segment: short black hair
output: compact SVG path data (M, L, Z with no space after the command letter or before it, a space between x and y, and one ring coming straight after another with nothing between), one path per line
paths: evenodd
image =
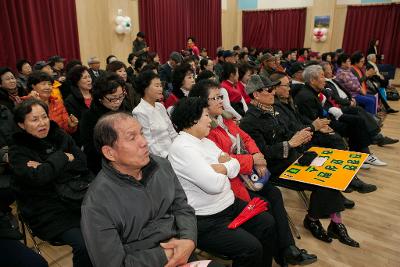
M235 45L234 47L233 45L233 50L240 50L241 49L239 45Z
M156 78L159 78L159 75L155 73L151 70L146 70L148 71L144 71L139 74L135 81L135 88L137 93L142 97L144 97L145 93L145 89L150 85L152 80Z
M284 77L285 77L289 76L284 72L278 71L275 72L270 75L270 80L274 82L275 81L277 81Z
M27 83L27 87L29 92L33 90L32 86L37 84L43 81L48 81L52 83L53 81L52 77L48 74L42 71L33 71L28 77Z
M308 49L306 48L302 48L300 49L299 50L299 55L304 55L305 51L309 52L308 51Z
M239 80L241 80L248 70L249 71L253 71L254 69L254 67L247 63L243 63L238 66Z
M106 63L107 65L111 62L109 62L112 57L115 57L116 59L116 56L111 54L112 55L109 55L106 59Z
M172 83L173 87L172 92L177 98L181 98L184 96L182 91L181 90L185 76L189 73L193 73L193 71L188 63L183 63L179 65L178 65L173 72L172 77Z
M95 83L92 90L93 90L93 100L99 103L99 102L105 95L115 93L118 87L121 86L124 90L125 88L125 82L120 76L115 73L108 73L105 75L103 75L98 78Z
M195 37L191 36L190 35L187 39L187 41L192 40L192 42L195 42L196 41Z
M359 63L364 56L362 52L358 51L357 51L353 53L350 58L351 60L351 64L353 65Z
M11 69L7 67L0 67L0 77L4 75L5 73L9 72L13 73ZM1 80L0 82L1 84Z
M145 38L145 33L140 31L141 32L138 32L136 36L138 37Z
M116 119L121 118L123 119L132 118L132 114L125 112L118 111L116 112L110 112L100 118L95 125L94 130L93 139L95 148L101 155L102 153L101 148L104 146L108 146L112 147L118 139L118 134L114 127Z
M157 64L154 62L150 62L152 63L149 63L143 66L141 70L140 71L140 72L151 71L157 70L157 74L158 72Z
M237 66L236 65L232 63L227 62L223 64L223 69L221 77L221 81L228 80L231 74L235 74L237 70Z
M26 59L21 59L17 61L16 66L18 72L22 72L22 69L25 64L33 65Z
M141 57L138 57L136 61L135 60L134 69L138 72L139 72L141 68L142 68L145 63L147 63L146 59Z
M73 86L78 87L78 83L79 81L82 77L84 72L89 70L88 69L86 66L80 65L76 65L69 71L67 75L68 79L71 83Z
M208 64L208 61L212 59L204 58L202 58L199 63L200 67L201 70L205 70L205 66L209 65Z
M129 64L132 64L132 60L133 60L135 56L134 53L130 53L128 56L127 61Z
M344 54L341 54L338 56L337 63L339 67L349 59L351 57L347 54L343 53Z
M42 107L45 111L48 116L48 106L42 101L38 99L34 98L31 98L24 101L17 105L14 109L14 122L18 124L19 123L23 123L25 120L26 115L32 112L32 108L34 105L38 105Z
M213 77L216 78L216 74L213 72L208 70L204 70L202 71L197 75L196 79L196 83L201 81L204 80L209 79Z
M115 72L118 70L122 68L124 68L126 71L126 66L123 62L116 60L118 61L114 61L108 64L106 68L106 71L112 72L116 73Z
M208 102L204 99L197 97L190 97L186 98L181 98L175 105L172 112L171 116L171 120L174 126L178 132L182 131L182 130L190 128L198 122L201 117L203 113L204 108L208 108Z
M212 80L206 79L208 80L202 80L198 82L193 86L191 91L189 93L189 97L198 97L208 100L209 90L213 88L218 88L219 90L219 84L216 82Z
M75 59L70 60L68 63L67 63L65 67L66 73L67 73L74 67L78 65L82 65L82 64L81 60Z
M331 56L331 53L329 52L325 52L327 53L323 53L321 56L321 60L323 61L326 61L328 56Z

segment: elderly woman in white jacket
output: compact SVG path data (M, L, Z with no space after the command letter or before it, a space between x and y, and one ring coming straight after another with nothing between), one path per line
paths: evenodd
M229 179L237 177L240 167L239 162L223 152L211 141L206 138L210 130L210 124L211 120L208 113L207 102L203 99L190 97L181 99L174 108L171 119L179 134L170 147L168 158L188 198L188 202L195 210L198 227L198 248L227 256L233 260L233 266L271 266L273 257L276 253L277 245L275 223L273 217L267 212L262 212L235 229L228 229L229 223L237 217L247 205L247 203L235 197L230 187Z

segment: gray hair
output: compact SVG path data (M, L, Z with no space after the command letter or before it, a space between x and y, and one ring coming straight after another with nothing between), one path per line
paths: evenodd
M118 138L118 134L115 128L116 124L121 122L121 120L132 119L137 120L129 113L119 111L121 112L115 112L109 113L101 117L96 124L94 128L94 132L93 137L94 141L94 145L97 151L102 154L101 150L103 146L113 146Z
M321 72L323 72L323 70L321 66L319 65L311 65L307 67L306 67L303 73L303 78L306 83L310 83L312 79L317 79Z
M367 56L367 60L370 61L374 58L376 58L376 54L370 54Z

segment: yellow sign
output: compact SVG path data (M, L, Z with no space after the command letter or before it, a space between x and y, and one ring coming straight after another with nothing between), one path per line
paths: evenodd
M295 162L291 165L281 174L280 178L295 181L306 183L339 190L345 190L368 156L368 154L357 152L317 147L312 147L308 150L318 153L318 157L312 162L310 166L302 166Z

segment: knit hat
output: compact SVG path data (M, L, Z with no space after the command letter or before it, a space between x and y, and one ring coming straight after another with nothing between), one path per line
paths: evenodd
M267 53L263 55L262 55L260 59L260 62L263 63L265 61L271 61L275 60L275 58L272 54L268 53Z

